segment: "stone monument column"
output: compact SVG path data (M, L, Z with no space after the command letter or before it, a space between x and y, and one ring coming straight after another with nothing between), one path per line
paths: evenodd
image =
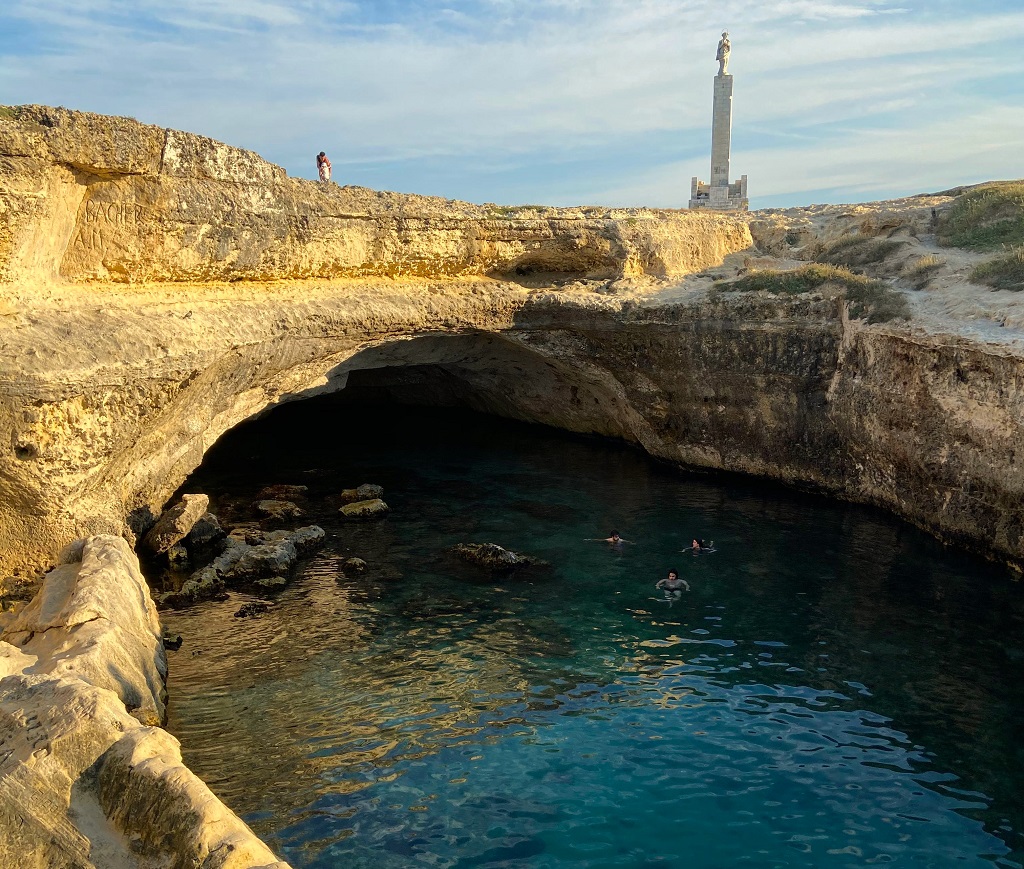
M710 187L728 187L729 183L732 115L733 80L732 74L718 74L714 80Z
M718 74L714 77L712 132L711 167L710 181L706 183L694 177L691 182L690 208L707 208L723 210L748 210L747 177L743 175L738 183L729 183L730 163L733 85L733 76L727 72L731 51L731 45L728 32L723 32L717 49L716 58L719 64Z

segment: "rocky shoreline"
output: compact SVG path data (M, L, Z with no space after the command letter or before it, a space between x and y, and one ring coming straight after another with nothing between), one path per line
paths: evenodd
M76 559L49 572L37 597L16 615L7 614L0 639L0 785L0 860L3 864L114 869L203 866L207 869L287 868L182 762L178 741L159 726L164 713L166 662L157 613L134 553L120 537L94 536L81 541L70 557Z

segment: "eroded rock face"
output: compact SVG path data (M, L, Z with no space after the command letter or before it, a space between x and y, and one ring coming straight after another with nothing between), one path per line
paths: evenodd
M255 506L258 513L270 519L277 520L291 520L299 518L303 515L303 511L293 502L284 500L270 499L265 499L257 502Z
M565 276L677 275L711 265L750 245L749 219L764 247L789 252L830 236L812 221L794 228L789 216L751 217L645 211L500 209L296 181L245 151L127 121L28 106L0 122L0 180L8 208L0 218L0 289L11 313L0 318L0 370L17 372L0 397L0 473L0 582L14 570L50 564L68 540L98 532L129 534L125 517L157 512L223 432L277 404L343 389L352 381L371 376L399 401L465 405L503 416L624 439L675 463L746 472L886 507L947 539L962 541L1012 563L1024 563L1021 506L1021 352L972 338L901 324L873 326L850 320L842 303L819 293L794 297L700 291L652 300L607 286L548 292L480 276L543 273ZM173 283L120 290L110 281L158 279ZM303 284L303 276L351 279ZM422 275L423 280L379 280L396 275ZM917 206L910 229L926 218Z
M160 724L164 717L166 667L159 620L138 565L125 540L114 537L96 537L83 542L81 561L59 567L50 572L40 592L4 630L0 638L38 661L24 672L33 674L72 675L116 693L128 711L147 723Z
M743 217L629 209L504 209L296 180L251 153L207 139L115 118L29 105L0 115L0 315L0 366L17 374L17 388L0 400L0 457L0 582L13 570L49 566L66 541L94 533L129 533L125 516L157 514L166 500L221 433L286 396L343 386L345 359L387 336L509 327L529 295L516 284L481 282L481 276L551 273L567 278L679 275L706 267L751 243ZM360 279L361 284L310 286L272 298L263 290L238 293L243 281L274 281L279 289L309 278ZM54 287L74 285L72 309L37 318ZM127 305L108 293L87 302L91 288L113 283L132 284ZM136 290L145 281L171 282L173 288L147 300ZM423 283L381 287L378 278L422 276ZM32 325L21 321L21 311L33 310Z
M8 188L11 207L0 216L0 275L9 280L46 276L77 280L154 281L264 280L382 276L441 276L544 272L611 278L627 275L685 273L750 243L745 221L696 214L604 209L497 209L437 198L386 193L288 178L284 170L248 152L192 134L144 125L135 121L39 106L21 106L0 119L0 181ZM41 223L46 226L46 239L34 238ZM674 233L673 225L700 231Z
M146 725L162 715L165 665L155 611L132 551L121 538L98 536L83 541L81 564L68 564L50 572L39 594L0 640L0 803L0 865L107 869L111 866L165 867L287 867L182 764L178 742L161 728Z

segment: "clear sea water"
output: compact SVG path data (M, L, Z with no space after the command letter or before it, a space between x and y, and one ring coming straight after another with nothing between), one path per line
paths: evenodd
M163 614L166 627L186 640L170 657L170 730L181 739L185 761L294 867L860 867L1020 866L1024 860L1024 589L1006 570L953 550L885 514L735 478L690 474L652 461L627 447L454 411L343 405L313 401L288 406L227 436L184 489L209 492L223 517L241 516L262 485L308 484L310 519L326 527L329 541L260 619L235 619L248 594ZM453 561L445 550L459 542L491 542L547 560L550 569L494 577ZM393 512L379 523L342 525L329 496L364 482L381 483ZM652 586L675 567L692 589L670 603ZM681 551L696 534L714 540L718 552L696 556ZM338 564L353 554L369 562L367 573L346 578ZM614 527L630 542L618 548L596 540Z

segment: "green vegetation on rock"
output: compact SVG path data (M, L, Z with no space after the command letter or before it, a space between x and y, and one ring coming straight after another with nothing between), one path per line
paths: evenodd
M941 245L981 251L996 250L1003 246L1024 244L1024 181L998 182L974 188L960 195L941 217L937 229L937 238Z
M970 281L987 285L997 289L1016 291L1024 291L1024 245L1012 249L1004 255L980 264L973 269L970 276Z
M782 271L768 269L755 271L731 283L727 289L739 291L763 291L776 294L800 294L814 291L828 284L841 288L849 304L850 315L857 319L865 319L870 323L887 322L896 319L910 319L909 307L905 298L885 282L857 275L844 268L817 263L813 263L794 270Z

